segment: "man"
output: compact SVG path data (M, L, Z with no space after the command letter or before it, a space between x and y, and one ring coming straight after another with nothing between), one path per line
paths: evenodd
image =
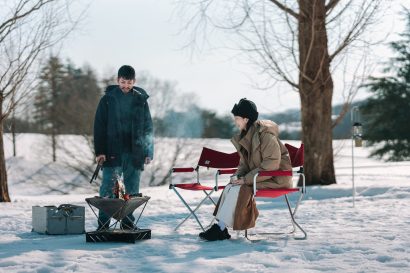
M149 97L144 89L134 86L135 82L135 71L131 66L125 65L118 70L117 85L112 85L107 87L105 94L100 101L96 112L94 124L94 145L97 163L103 164L103 179L99 193L101 197L112 197L115 183L119 177L123 177L126 193L133 195L139 195L139 185L141 172L144 168L144 164L149 164L153 158L153 128L151 116L147 100ZM109 217L100 210L99 215L98 230L105 229L109 227ZM131 213L121 222L122 228L133 229L135 219Z

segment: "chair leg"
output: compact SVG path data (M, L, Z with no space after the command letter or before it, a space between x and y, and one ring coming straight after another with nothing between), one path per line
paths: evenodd
M210 195L211 195L211 193L212 193L216 190L212 190L211 192L209 195L204 189L203 192L208 196L206 198L210 199L210 200L216 207L217 204L216 203Z
M251 237L255 235L257 236L258 235L271 235L274 233L258 233L253 235L249 235L248 232L248 230L245 230L245 234L244 234L246 239L251 242L253 243L258 242L259 242L264 239L261 238L257 239Z
M307 238L307 234L304 230L296 221L294 217L294 213L292 211L287 195L285 195L285 198L288 208L292 221L292 224L298 228L304 235L303 237L295 237L296 240L303 240ZM296 208L295 211L296 213Z
M299 206L300 203L304 195L303 191L302 193L301 191L297 202L295 206L295 209L293 211L293 215L295 215Z
M298 229L303 233L303 237L294 237L295 240L304 240L307 238L307 234L303 228L297 223L294 216L295 216L299 204L303 197L303 193L301 193L297 202L294 210L292 212L292 210L287 194L284 195L285 199L291 219L292 227L293 225L293 230L290 232L280 232L272 233L274 232L260 233L257 234L261 235L278 235L295 234L297 229ZM258 240L252 240L248 234L248 230L245 230L245 238L250 241L260 241Z
M174 186L173 189L177 195L186 207L190 212L190 214L179 224L177 226L174 230L176 231L182 224L192 216L194 216L196 221L203 231L205 231L205 230L195 213L209 197L214 191L213 189L210 193L206 194L207 195L197 206L193 211L191 208L186 202L175 188Z

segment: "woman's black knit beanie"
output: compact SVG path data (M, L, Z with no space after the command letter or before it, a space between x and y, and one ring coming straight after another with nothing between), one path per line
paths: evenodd
M242 98L237 104L236 103L231 111L231 113L235 116L239 116L244 118L248 118L250 121L250 123L252 123L258 119L258 112L255 103L245 98Z

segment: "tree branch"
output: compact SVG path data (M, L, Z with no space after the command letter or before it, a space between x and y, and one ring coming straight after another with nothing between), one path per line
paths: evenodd
M338 10L338 13L331 18L326 21L326 25L328 25L339 18L340 17L345 13L352 4L352 1L354 0L349 0L339 12ZM330 11L327 15L327 17L330 17L329 15L330 13Z
M363 2L363 7L361 12L357 16L350 29L341 43L330 56L330 60L332 60L349 45L359 37L361 33L365 31L366 27L371 24L371 20L378 9L379 5L380 5L380 1L373 4L374 3L367 4L367 7Z
M297 19L299 19L300 15L296 12L290 8L288 7L276 0L269 0L279 8L287 13L291 15Z
M331 10L341 1L339 0L330 0L328 4L325 7L326 13L330 10Z
M283 71L283 70L279 64L277 59L273 56L273 52L270 50L271 48L269 43L266 37L266 33L262 34L259 32L257 27L255 23L251 18L250 21L259 40L262 48L258 50L258 48L251 40L247 40L252 46L257 54L261 57L268 66L271 69L283 79L283 80L296 89L299 90L299 85L292 81L289 76L288 77L285 71Z
M45 1L43 0L39 0L38 2L27 11L21 14L19 14L27 3L29 1L20 2L16 8L16 10L12 17L4 21L0 26L0 34L1 34L8 28L14 26L19 19L25 18L32 13L40 9L44 5L54 1L55 0L49 0Z

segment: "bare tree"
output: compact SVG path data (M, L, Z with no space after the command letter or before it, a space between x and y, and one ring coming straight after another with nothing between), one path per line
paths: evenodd
M158 186L163 185L169 182L170 174L170 170L178 164L186 163L190 164L194 164L197 159L197 153L200 152L200 147L196 147L191 144L192 140L182 137L169 138L161 137L161 133L169 131L175 130L175 123L171 124L166 121L166 117L170 111L183 111L196 104L197 98L194 94L181 92L177 87L177 83L166 80L162 80L155 77L146 72L141 72L136 75L137 85L145 89L149 92L150 97L149 101L151 114L154 121L154 129L155 133L154 148L155 152L154 159L151 164L146 166L141 179L142 183L146 182L148 186ZM188 135L190 132L179 132L183 135ZM199 120L196 124L202 124ZM182 121L176 121L177 123Z
M299 93L301 104L302 140L305 145L305 172L308 185L336 183L334 167L332 140L332 129L346 112L357 88L353 86L346 95L346 103L340 117L332 121L332 102L334 87L332 75L337 66L351 60L347 57L348 49L365 48L370 44L363 39L363 35L375 21L383 0L344 1L336 0L306 0L302 1L272 0L232 0L228 1L200 0L187 0L182 2L181 8L182 16L189 17L185 30L192 31L190 44L197 48L208 41L207 33L216 34L208 30L218 29L234 34L237 47L251 58L269 80L270 84L279 82L287 84ZM357 68L365 58L363 54L361 58L353 60Z
M150 94L150 107L151 115L156 118L162 118L165 116L166 112L178 106L177 97L179 96L177 88L177 83L165 80L162 80L154 77L147 72L139 72L136 76L137 82L136 84L148 90Z
M35 82L35 69L39 67L38 64L39 58L45 50L55 45L68 35L75 27L82 16L82 14L74 20L69 9L74 0L35 0L31 1L23 0L8 1L2 0L0 4L2 8L0 12L1 16L0 23L0 202L9 202L10 198L8 193L7 176L6 170L3 137L3 122L21 101L27 98Z

